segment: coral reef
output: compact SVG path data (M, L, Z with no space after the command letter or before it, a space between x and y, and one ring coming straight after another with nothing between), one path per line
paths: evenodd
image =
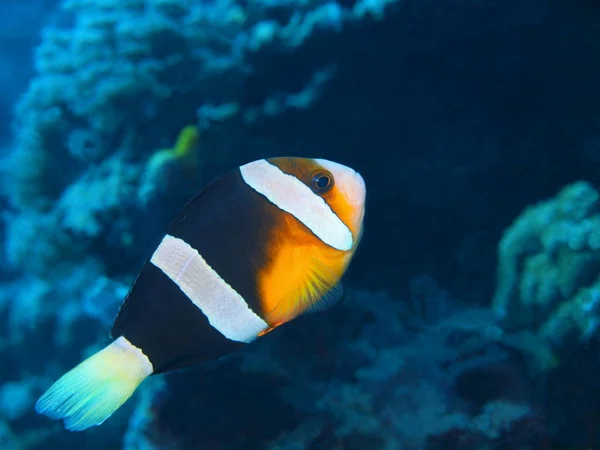
M573 349L569 337L587 341L594 335L597 318L593 294L597 280L598 193L590 184L580 181L564 188L555 198L529 207L506 232L499 245L498 286L491 309L473 309L457 303L428 276L416 277L410 284L409 302L398 302L384 293L375 294L363 291L349 291L344 303L326 317L312 317L279 331L240 356L233 369L216 368L220 371L234 370L241 386L229 387L232 396L243 397L248 384L256 393L247 400L258 403L261 392L254 383L267 383L278 399L271 402L283 411L291 407L297 422L262 426L257 438L232 434L225 439L219 432L218 420L204 412L216 407L214 398L206 399L203 390L210 377L191 382L194 372L166 380L167 397L157 390L148 404L153 412L151 420L131 422L131 429L152 448L195 448L196 442L216 440L223 449L238 449L240 441L251 442L253 448L407 449L442 448L474 449L483 446L534 448L541 439L552 439L540 409L541 374L547 377L557 366L559 356ZM191 433L172 436L168 430L193 427L181 418L185 411L196 411L194 417L202 416L203 425ZM254 412L238 413L245 423ZM319 329L319 337L309 337L311 328ZM136 413L148 419L147 406ZM550 407L546 413L562 416Z
M233 1L203 2L129 0L124 2L72 0L62 3L61 12L68 24L44 28L42 42L36 52L37 75L17 106L16 145L6 172L11 179L7 186L11 206L28 226L10 226L8 241L16 244L7 251L15 267L43 275L52 268L55 257L65 260L65 250L71 262L93 253L100 259L109 250L116 250L125 242L129 247L146 248L151 237L138 235L135 217L153 215L151 223L163 223L207 177L206 165L214 155L233 151L214 144L203 148L193 164L184 164L188 177L181 183L166 183L164 177L145 176L144 171L157 172L156 151L168 145L187 124L196 122L203 132L216 120L234 119L237 114L250 124L265 116L275 116L288 109L309 107L321 88L333 75L332 68L315 68L314 75L299 92L274 93L257 106L245 107L240 103L241 87L252 69L249 58L258 52L280 48L292 51L318 30L339 29L345 21L358 20L372 9L379 15L386 4L358 4L348 11L335 3L290 3L282 25L269 17L281 6L258 2L243 6ZM29 249L32 245L45 249L24 259L18 246ZM172 207L159 208L157 200L168 196ZM51 230L48 237L36 230Z
M596 335L600 319L598 303L600 296L600 196L589 183L581 181L567 186L554 198L530 207L520 216L505 233L499 245L498 287L493 300L493 309L509 329L522 331L520 342L539 357L545 344L557 351L566 349L574 338L584 342ZM545 362L552 365L552 357Z
M90 278L107 273L114 280L131 278L169 218L208 177L206 166L214 158L234 158L235 151L214 141L197 149L197 136L187 143L175 142L175 152L188 151L185 158L165 158L161 148L172 146L180 132L190 137L189 123L195 123L202 134L210 128L212 122L237 116L252 124L261 117L278 115L288 108L307 108L318 95L321 87L334 75L332 69L317 69L302 91L285 93L275 92L257 106L245 107L240 100L241 87L251 69L250 56L278 48L293 51L316 31L339 30L344 22L359 20L371 11L380 16L386 3L359 3L349 10L334 3L301 2L285 5L257 2L243 5L227 0L209 3L158 0L100 1L71 0L61 3L59 14L63 19L43 30L41 43L35 54L37 74L16 108L16 144L3 170L10 209L3 215L6 224L4 258L12 270L21 272L53 290L58 267L67 272L87 261L101 268L90 272ZM285 12L281 24L269 17L277 12ZM66 297L77 299L81 292L71 291Z
M449 303L447 294L430 279L423 277L418 283L428 282L430 295L421 298L425 302L438 305L443 302L450 312L434 320L414 314L405 306L382 292L349 291L343 303L328 315L314 316L275 332L247 352L233 358L240 361L219 366L215 379L195 371L165 379L167 396L156 391L155 400L136 413L140 419L130 421L130 431L142 436L150 448L201 448L200 442L218 442L221 449L238 449L242 441L249 447L259 449L321 448L336 449L423 449L437 438L453 433L462 433L464 442L484 443L506 438L505 434L524 421L537 419L537 413L530 404L525 369L519 370L514 362L511 348L502 343L503 331L496 324L491 310L463 309ZM278 400L269 399L269 407L298 420L290 423L271 422L272 412L252 431L260 436L246 435L245 428L222 435L221 418L212 414L221 397L206 396L206 386L217 381L227 384L228 397L243 398L256 405L244 412L232 405L231 415L242 423L252 422L265 388ZM476 371L480 386L472 386L469 379ZM172 429L187 429L186 433L170 435ZM150 404L153 420L147 421ZM124 448L139 448L131 444Z
M512 178L507 166L536 167L547 157L532 158L522 129L531 130L531 111L523 105L499 112L512 99L534 91L530 104L539 104L533 88L516 75L527 66L515 48L553 12L551 5L533 3L512 13L522 28L503 34L492 20L509 14L482 14L478 1L471 31L456 16L453 1L438 5L390 0L327 1L65 0L43 32L35 56L36 74L16 107L16 142L2 151L0 190L2 257L0 300L0 447L10 449L57 448L195 449L432 449L531 448L548 437L531 384L553 374L577 342L592 342L597 333L599 194L584 181L566 187L556 198L530 207L506 232L499 246L498 287L491 310L485 295L469 304L455 302L430 276L416 277L405 287L407 267L429 258L431 267L441 264L471 268L468 290L490 269L473 249L481 247L477 232L493 219L495 227L545 190L531 189L500 216L487 193L467 202L455 180L460 179L469 193L481 192L480 179L494 173L503 195ZM362 280L371 290L348 289L345 303L326 314L312 315L275 331L244 352L213 365L149 380L134 399L98 430L74 436L32 414L33 401L52 380L106 342L108 328L138 268L160 234L168 217L209 178L260 150L260 157L272 153L323 153L329 147L369 168L381 222L371 221L368 232L386 237L365 251ZM319 110L318 100L343 77L332 102L347 113L337 118L328 110L314 115L323 127L336 127L337 141L323 133L304 133L293 113ZM464 228L467 221L476 230L452 260L430 235L431 248L423 248L423 237L434 229L454 240L450 227ZM294 132L283 149L258 132L250 143L244 132L291 113ZM573 118L570 90L545 87L539 97L554 99ZM502 93L488 111L481 110L481 94L502 83ZM283 59L298 78L288 84L272 82ZM562 34L553 31L543 34L552 68L561 54L550 44ZM567 35L597 55L591 39L581 39L583 18ZM485 58L489 41L480 37L499 32L498 58ZM360 43L375 34L386 52L378 53ZM486 113L501 130L495 143L483 121ZM344 55L328 42L345 33L348 37ZM383 138L387 126L403 137L400 147ZM452 49L471 45L471 67ZM570 177L567 168L557 164L555 185ZM403 11L403 20L385 23L390 9ZM458 204L467 204L470 221L454 212ZM437 148L420 159L411 153L429 146ZM524 58L541 71L552 72L535 58ZM443 210L456 224L439 227ZM406 72L423 84L412 84L396 75ZM256 80L257 65L275 59L265 70ZM279 121L269 132L290 133ZM400 67L384 75L377 72L383 65ZM414 21L416 10L430 10L421 21ZM440 191L457 192L452 205ZM421 236L412 235L404 226L410 221ZM439 75L461 80L441 85ZM573 45L560 48L573 61ZM556 22L566 21L565 15L554 12ZM367 92L366 83L378 84L378 89ZM390 90L392 84L405 84L404 90ZM449 26L432 39L441 23ZM345 146L357 139L358 151ZM436 112L425 121L426 107ZM520 71L509 68L517 58ZM453 272L442 284L455 282ZM507 129L515 133L513 148ZM382 116L367 117L379 108ZM540 72L529 77L538 84ZM565 74L557 74L562 89Z
M55 19L42 30L41 42L35 52L35 76L16 106L15 143L2 162L2 201L9 203L2 215L2 260L8 280L0 291L0 320L4 331L0 348L5 362L0 370L2 398L14 406L0 410L0 420L6 420L6 436L29 434L30 424L20 416L31 412L33 400L50 380L107 340L107 329L138 268L173 213L213 175L211 161L232 161L241 150L225 139L214 139L241 125L252 126L290 110L310 108L336 72L334 66L315 66L301 88L273 91L247 105L243 102L242 87L253 70L251 59L263 53L297 51L314 35L339 32L346 22L359 22L368 14L380 18L389 2L359 2L350 6L318 1L283 4L259 1L241 4L232 0L210 2L174 0L66 0L60 3ZM39 352L51 347L53 358L39 360ZM215 123L229 122L228 126L213 130ZM213 140L204 143L204 135L213 132Z

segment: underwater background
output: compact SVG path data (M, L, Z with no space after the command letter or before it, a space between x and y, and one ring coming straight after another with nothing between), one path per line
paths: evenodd
M437 0L2 0L0 12L0 449L253 450L600 449L600 10L599 3L588 0ZM364 238L345 278L346 298L334 308L287 323L239 353L209 364L148 379L130 401L101 426L76 434L34 412L34 402L57 377L109 342L109 330L123 298L173 213L213 178L234 167L259 158L288 155L327 158L353 167L364 176L368 190Z

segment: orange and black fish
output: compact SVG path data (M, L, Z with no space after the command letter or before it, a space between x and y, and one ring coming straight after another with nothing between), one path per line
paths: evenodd
M102 423L126 401L146 377L223 356L240 348L278 326L306 312L325 309L335 303L342 294L340 280L354 254L362 234L366 191L363 178L350 168L327 160L285 157L260 160L246 164L216 179L186 205L172 220L163 239L143 267L121 307L112 329L113 342L61 377L37 402L36 410L55 419L63 419L68 430L82 430Z

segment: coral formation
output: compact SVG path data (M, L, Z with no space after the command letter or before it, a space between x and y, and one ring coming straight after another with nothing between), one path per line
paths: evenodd
M396 0L308 1L64 0L54 21L44 28L35 56L36 74L16 108L16 141L2 167L2 266L0 297L0 448L63 448L54 439L64 431L33 416L33 401L54 378L106 342L110 324L137 271L170 215L207 180L255 145L264 153L283 149L236 141L238 133L289 112L313 108L340 69L325 43L335 33L349 33L353 43L379 23ZM550 373L574 336L587 341L597 334L598 271L600 267L599 194L591 185L581 182L566 187L556 198L531 207L507 230L499 246L498 285L492 308L458 304L428 276L413 278L405 303L401 295L348 289L346 301L330 313L310 317L272 333L246 352L220 362L212 375L198 371L149 380L130 404L102 429L102 439L71 437L72 448L174 449L199 447L293 449L446 448L451 440L462 450L503 444L509 431L519 434L524 449L539 418L528 388L529 376ZM302 86L278 87L249 96L245 85L255 72L255 61L277 54L299 55L306 48L324 55L306 69ZM395 187L405 182L396 163L378 164L378 176L396 175ZM416 45L426 49L419 64L432 64L426 29ZM441 147L463 152L464 142L450 133ZM425 191L439 205L438 192L420 182L404 190ZM426 86L437 103L439 91L431 88L433 77ZM375 159L366 140L365 159ZM390 238L407 239L400 228ZM429 173L431 162L427 159L422 173ZM388 269L395 282L398 267ZM355 66L364 64L357 50ZM232 429L232 422L249 424ZM360 91L361 85L345 87Z
M382 292L349 291L343 303L335 312L339 318L310 317L305 324L287 327L239 356L239 382L227 388L232 397L243 396L248 387L244 381L253 377L265 379L280 400L301 421L272 430L267 422L259 432L272 436L264 442L245 441L253 448L277 449L322 447L334 449L382 449L423 448L435 438L450 433L462 433L479 442L492 442L521 421L536 417L523 388L527 378L511 366L511 349L502 343L503 331L496 324L492 311L456 308L449 299L445 306L449 312L435 320L424 321L399 302ZM206 380L192 372L186 377L195 381L182 381L183 376L166 380L168 397L155 390L155 400L136 414L146 419L130 421L130 431L144 437L150 448L192 448L195 442L217 438L220 420L210 415L214 401L204 392ZM501 378L500 389L479 393L465 385L465 381L475 370L487 374L480 378ZM165 438L173 427L192 427L182 411L195 411L191 416L199 425L185 436ZM238 435L232 430L228 437L219 439L220 449L237 448ZM422 301L435 304L449 298L438 286ZM318 337L307 338L305 328L321 330ZM153 412L151 420L147 421L150 404ZM192 398L203 398L200 407ZM251 420L241 412L243 421ZM434 287L433 279L426 282Z
M338 312L342 319L311 318L316 329L327 330L321 338L306 339L299 328L291 327L282 330L278 340L268 340L240 357L240 371L246 376L270 377L278 381L272 386L281 402L303 419L266 439L267 444L253 443L258 448L309 448L318 444L330 448L437 448L438 443L456 441L457 448L476 448L484 443L503 445L533 445L546 433L529 387L530 379L555 368L558 354L566 348L571 336L587 340L594 334L597 317L593 294L597 280L598 264L599 194L588 183L578 182L564 188L556 198L528 208L506 232L499 246L498 288L491 308L478 310L457 305L429 276L418 277L411 282L410 302L401 303L382 293L350 291ZM152 421L137 421L131 426L151 447L161 441L181 411L195 408L182 398L194 388L178 379L167 383L168 398L155 393ZM169 437L167 448L187 447L202 435L210 439L211 418L207 417L208 424L182 438ZM220 441L223 448L236 448L236 436ZM195 396L202 397L202 386L198 384ZM505 442L512 432L515 441Z
M340 31L346 22L359 22L367 15L381 16L388 2L360 2L347 7L334 2L240 2L224 0L213 2L174 0L66 0L60 3L55 19L42 30L41 42L35 53L35 75L16 107L16 142L2 165L2 193L8 204L4 215L2 261L11 277L0 292L0 306L3 335L2 350L5 360L0 375L7 380L0 391L15 407L0 411L0 420L6 420L7 436L27 434L28 424L15 420L27 410L48 381L107 339L105 333L138 268L173 213L213 174L210 160L231 160L238 152L225 140L198 141L219 122L250 126L291 109L309 108L335 73L334 66L314 67L302 88L273 91L247 105L242 99L243 85L253 70L251 58L273 51L295 52L314 35ZM39 362L34 354L52 347L53 358ZM15 377L26 377L26 384L16 384ZM225 134L232 128L224 127L215 132Z
M558 193L557 197L530 207L519 217L505 233L499 245L498 286L493 302L493 309L509 329L522 331L521 343L539 354L544 343L558 350L569 345L571 337L585 341L596 334L600 318L598 304L600 297L600 196L589 183L581 181L567 186Z
M233 1L203 2L129 0L124 2L72 0L62 3L61 12L68 24L46 27L36 54L37 75L17 106L16 145L5 174L12 179L7 183L9 200L18 220L26 215L27 227L11 226L8 241L27 248L33 245L45 251L29 255L27 262L19 255L20 249L9 246L9 260L18 269L33 269L41 275L51 269L56 259L75 261L88 256L91 252L101 259L108 248L116 249L125 241L136 247L147 245L150 238L136 236L136 218L147 213L151 202L157 211L151 212L159 223L167 219L175 207L158 209L155 200L160 193L170 196L170 204L180 205L208 175L202 165L221 150L218 145L188 154L196 160L184 160L190 179L187 184L165 183L165 176L155 176L157 158L166 155L157 150L173 141L182 128L186 140L194 128L184 128L191 121L206 131L215 120L226 120L240 113L250 124L261 117L277 115L290 108L304 108L310 105L334 72L317 68L305 89L295 93L276 93L264 99L261 105L244 108L239 99L242 85L252 69L249 60L251 55L274 48L296 49L315 31L332 27L338 30L346 20L358 20L370 9L362 6L347 11L336 4L302 3L288 5L286 24L282 25L268 17L281 6L258 2L243 6ZM49 230L48 238L34 231Z

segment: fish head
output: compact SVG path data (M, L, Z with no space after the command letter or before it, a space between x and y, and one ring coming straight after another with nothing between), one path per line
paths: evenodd
M348 244L342 249L346 251L355 250L362 236L366 197L366 186L363 177L354 169L339 163L324 159L287 157L269 159L268 161L277 166L286 173L295 177L307 186L317 196L323 200L351 233L351 237L345 240Z

